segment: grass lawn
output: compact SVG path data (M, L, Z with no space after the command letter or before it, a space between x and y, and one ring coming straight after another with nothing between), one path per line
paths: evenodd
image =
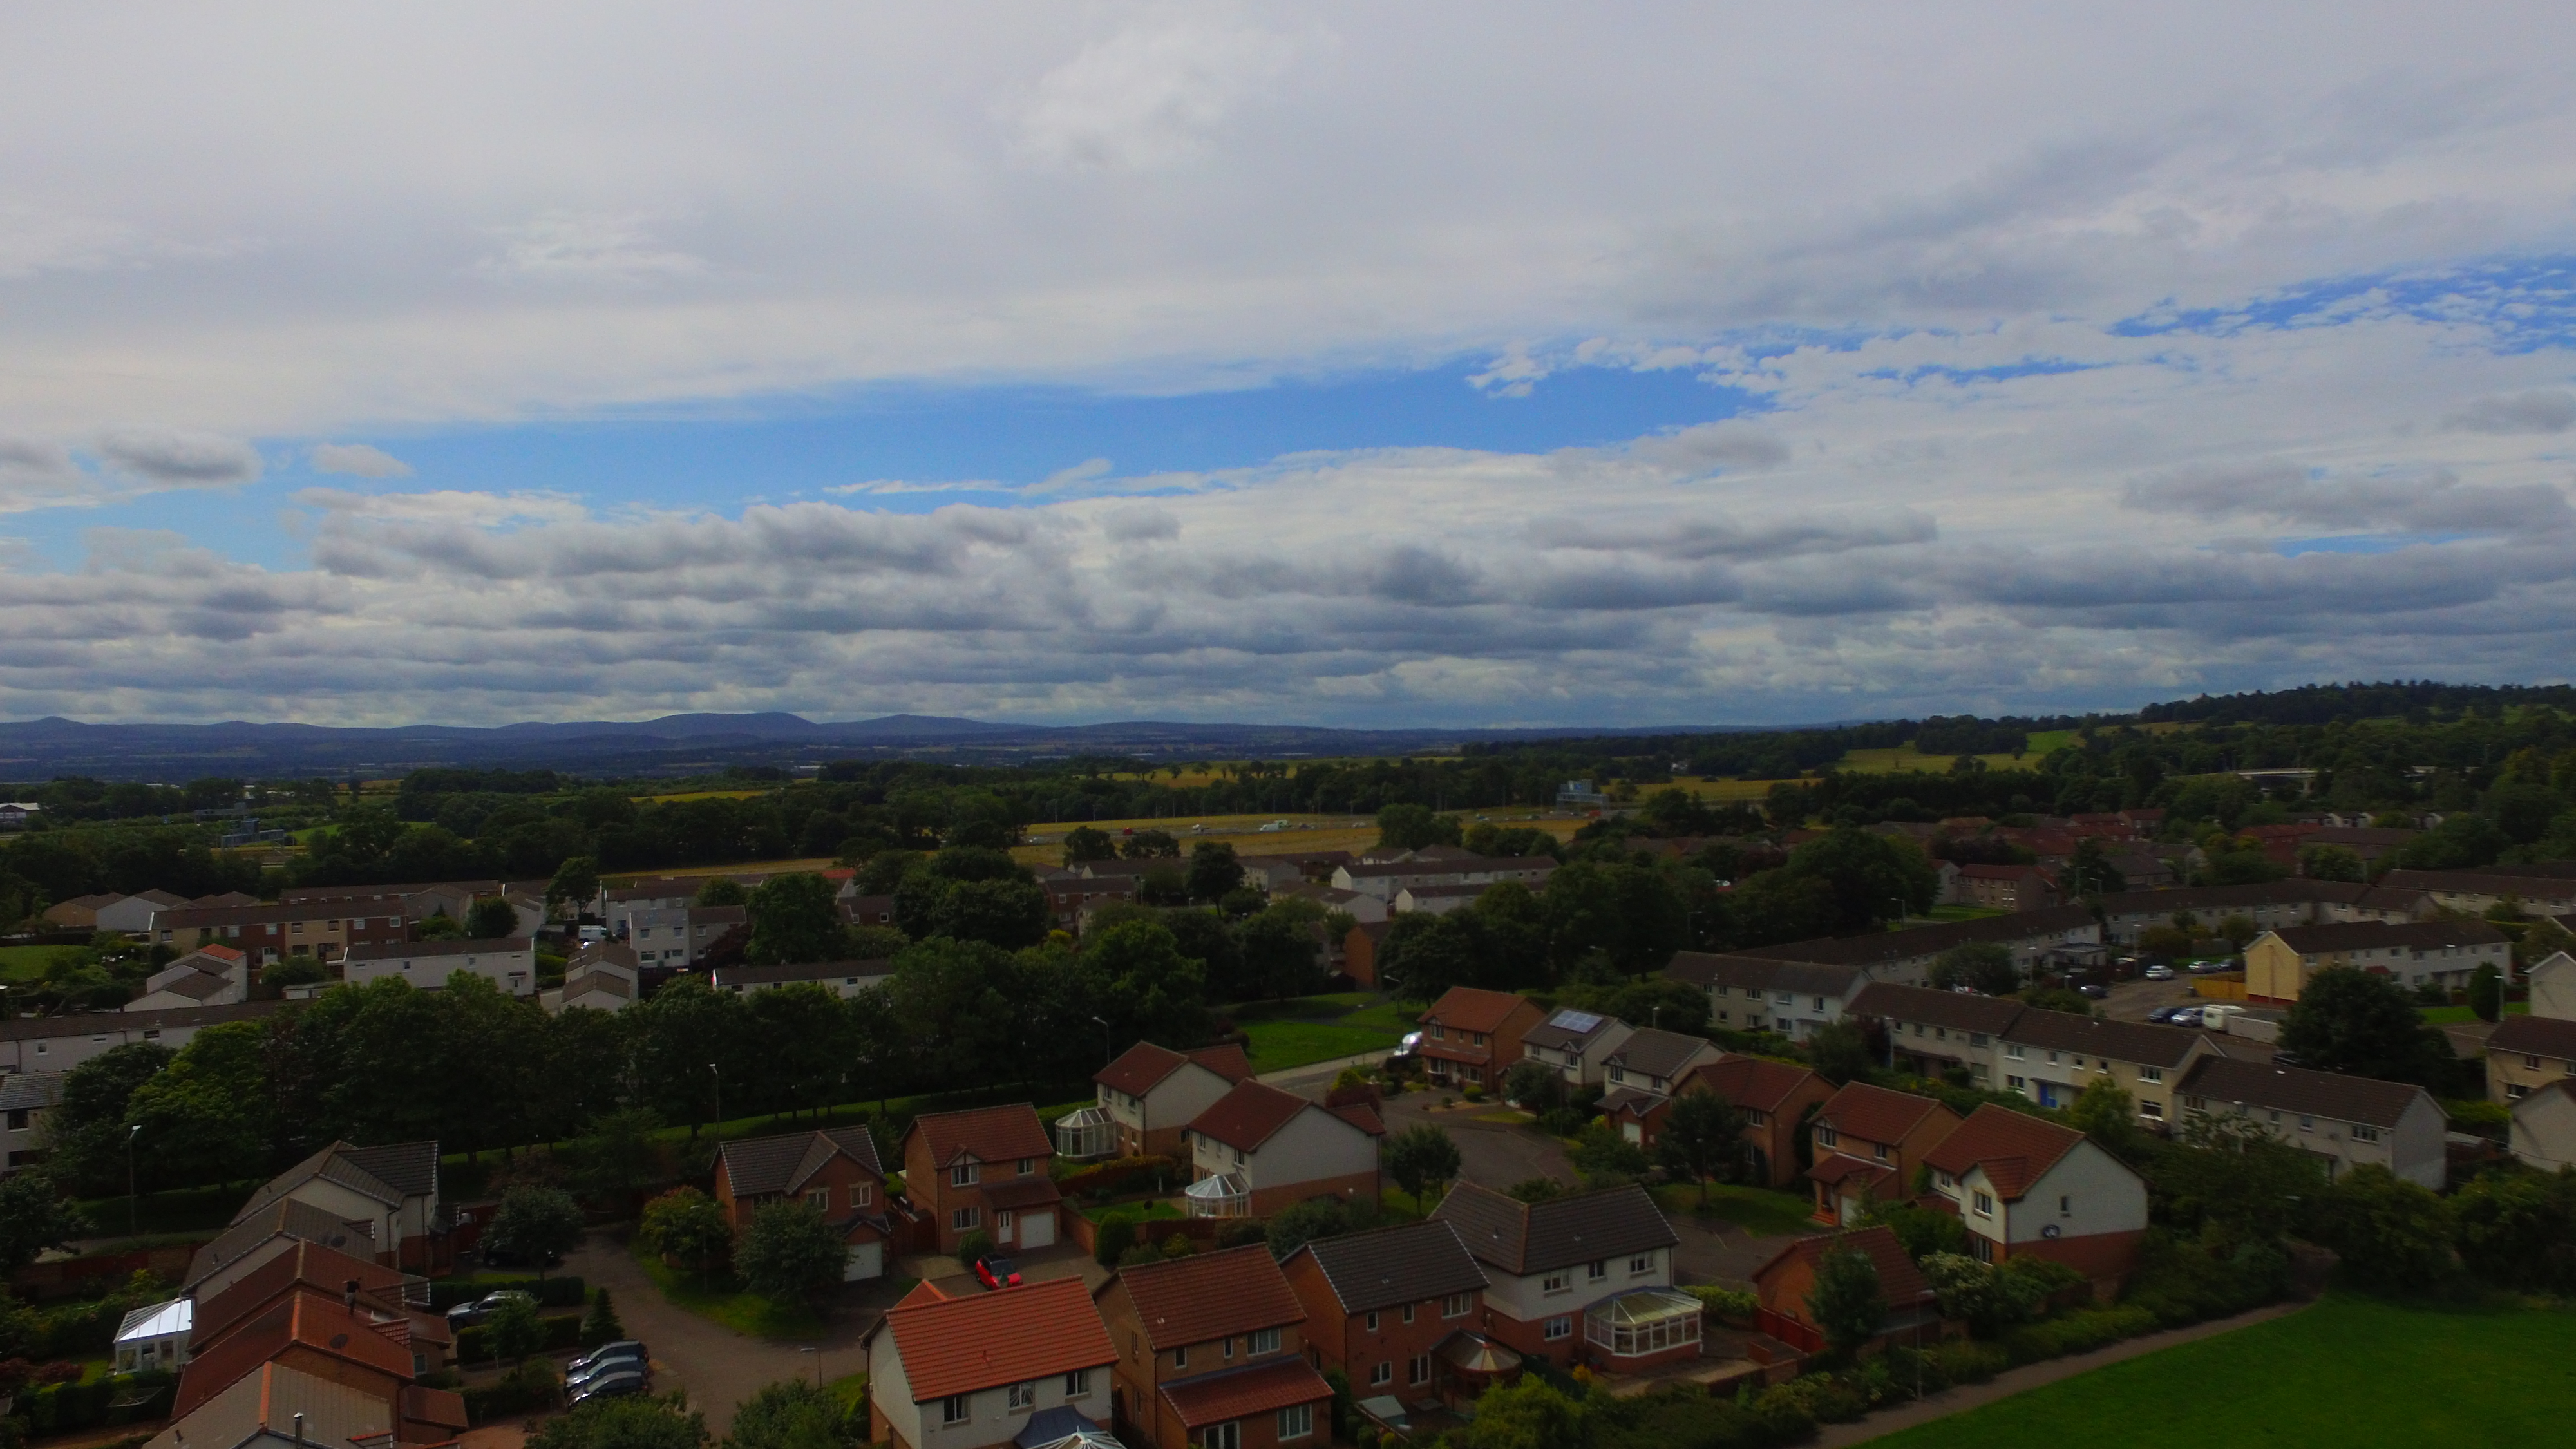
M221 1231L250 1195L251 1185L180 1189L144 1194L134 1202L131 1220L134 1232L147 1235L200 1234ZM129 1226L128 1199L120 1195L84 1201L79 1203L100 1235L126 1234Z
M1142 1221L1154 1221L1180 1219L1185 1215L1168 1200L1154 1199L1144 1203L1129 1202L1105 1204L1083 1209L1083 1216L1095 1223L1105 1222L1111 1215L1141 1216Z
M1972 920L2011 914L2001 909L1956 905L1933 906L1927 913L1930 920L1946 922Z
M764 1297L744 1290L728 1275L714 1275L703 1288L697 1275L665 1266L657 1256L637 1250L633 1255L670 1303L748 1335L772 1339L810 1338L822 1329L821 1317L808 1309L780 1305Z
M1709 1208L1715 1215L1759 1235L1802 1234L1826 1230L1812 1222L1813 1200L1805 1195L1747 1186L1712 1183L1708 1191ZM1702 1198L1697 1186L1681 1182L1652 1188L1651 1193L1668 1214L1696 1213Z
M2403 1307L2337 1294L2286 1317L2112 1365L1875 1442L1891 1449L1945 1449L2004 1444L2082 1444L2088 1449L2172 1449L2176 1446L2331 1445L2339 1449L2563 1443L2568 1405L2576 1401L2576 1313L2564 1311L2458 1311Z
M1401 1034L1373 1027L1306 1021L1253 1022L1244 1027L1249 1039L1248 1057L1256 1073L1264 1073L1371 1052L1392 1050Z
M0 947L0 978L13 982L39 980L57 959L78 955L85 948L77 946L32 945Z
M2436 1025L2462 1024L2478 1020L2472 1008L2466 1005L2419 1008L2419 1013L2427 1024ZM2505 1014L2528 1014L2530 1009L2528 1002L2506 1002L2503 1009Z

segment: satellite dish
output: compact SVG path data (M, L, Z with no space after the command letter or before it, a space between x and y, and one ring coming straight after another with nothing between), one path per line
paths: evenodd
M2053 1223L2042 1226L2041 1233L2042 1237L2048 1239L2058 1238L2061 1234L2061 1229L2059 1225Z

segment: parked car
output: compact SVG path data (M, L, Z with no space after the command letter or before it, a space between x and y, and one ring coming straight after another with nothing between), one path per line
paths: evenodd
M1011 1258L986 1255L976 1259L973 1265L973 1272L979 1283L988 1290L1020 1286L1023 1280Z
M2153 981L2167 981L2175 978L2175 973L2170 966L2159 964L2146 967L2143 974L2145 979Z
M578 1395L591 1386L605 1383L617 1375L640 1374L648 1383L653 1376L649 1362L636 1359L617 1359L596 1364L578 1372L567 1373L563 1386L566 1395Z
M2281 1052L2273 1054L2272 1061L2277 1064L2291 1067L2304 1068L2310 1065L2300 1054L2293 1052Z
M2167 1020L2170 1025L2185 1027L2198 1027L2203 1023L2200 1009L2196 1007L2177 1007Z
M447 1310L446 1317L452 1329L476 1326L485 1322L504 1304L515 1299L535 1303L533 1295L517 1290L500 1290L473 1301L456 1305Z
M568 1362L565 1370L568 1378L611 1363L624 1362L643 1364L648 1362L649 1356L645 1345L639 1341L628 1340L605 1344Z
M573 1406L600 1399L645 1393L649 1390L648 1373L632 1367L610 1371L597 1376L576 1390L567 1390L567 1404Z
M2195 961L2187 968L2189 973L2195 975L2220 973L2235 969L2234 961L2226 959Z
M1394 1055L1406 1057L1418 1055L1423 1036L1423 1032L1415 1031L1406 1034L1402 1037Z
M2074 988L2078 994L2088 999L2097 1000L2107 1000L2111 994L2109 988L2100 984L2086 983Z

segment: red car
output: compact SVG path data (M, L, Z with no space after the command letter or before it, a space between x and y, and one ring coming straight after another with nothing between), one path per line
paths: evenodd
M1009 1258L987 1255L977 1258L973 1265L974 1275L982 1286L989 1290L1020 1286L1022 1279L1013 1261Z

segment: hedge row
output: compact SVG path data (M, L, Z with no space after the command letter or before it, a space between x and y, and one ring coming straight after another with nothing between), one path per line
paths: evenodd
M478 1281L446 1280L429 1283L431 1310L443 1313L453 1306L474 1301L494 1292L509 1290L529 1292L544 1307L579 1307L587 1301L586 1281L577 1274L541 1279L536 1278Z
M545 1329L544 1352L580 1347L583 1314L546 1315L541 1320ZM489 1324L459 1329L456 1338L456 1358L462 1364L490 1361L493 1357Z
M481 1426L498 1417L554 1408L560 1384L549 1366L532 1361L516 1368L495 1383L461 1390L461 1394L470 1425Z
M1186 1166L1167 1156L1147 1155L1122 1158L1098 1164L1067 1175L1057 1182L1058 1190L1067 1197L1113 1197L1132 1192L1150 1190L1158 1178L1167 1182L1183 1181L1187 1176Z
M94 1381L50 1384L17 1393L12 1412L27 1419L30 1434L38 1437L90 1428L156 1419L168 1411L175 1379L161 1372L106 1376Z

